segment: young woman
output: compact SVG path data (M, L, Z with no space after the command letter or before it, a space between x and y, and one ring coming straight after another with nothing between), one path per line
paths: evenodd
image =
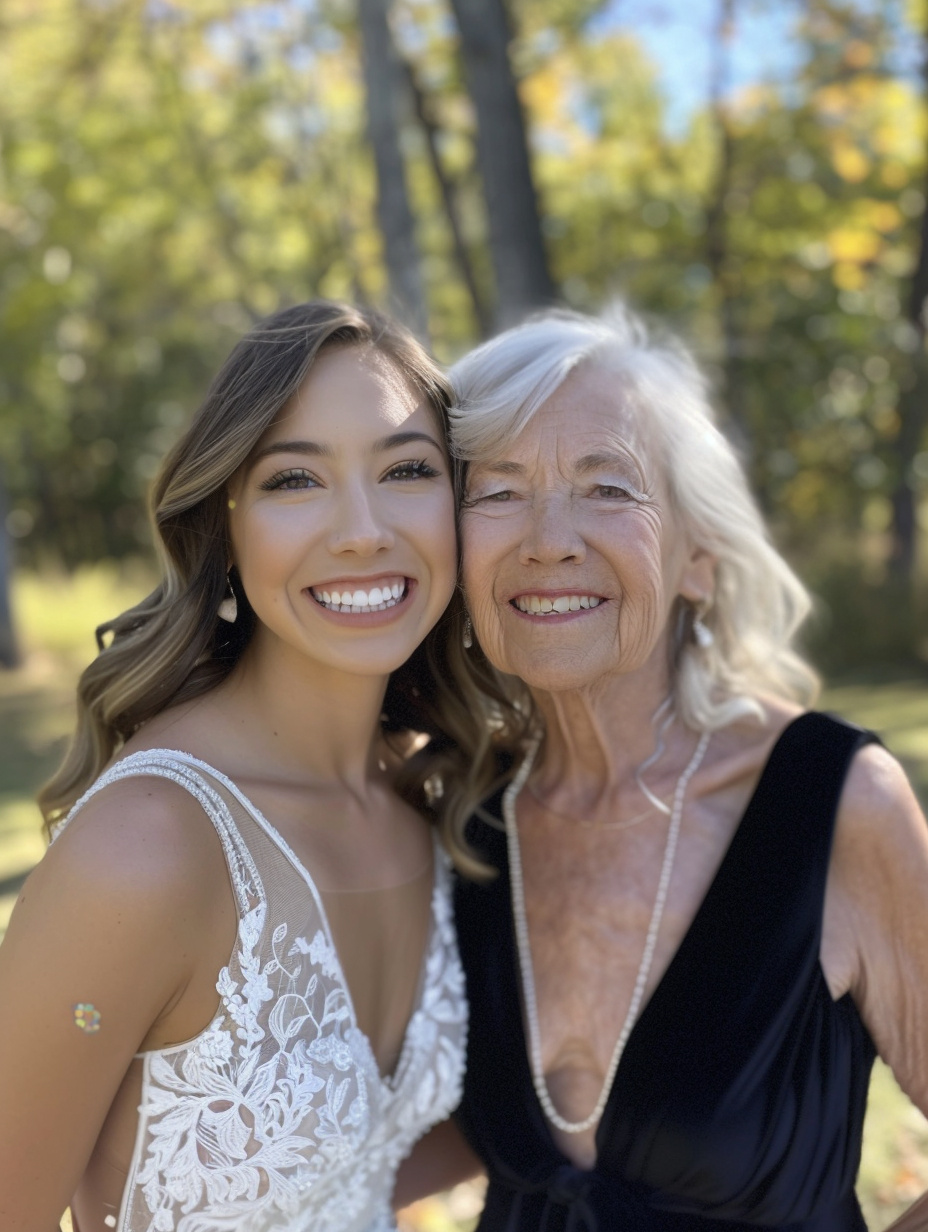
M154 517L165 575L153 595L100 631L113 637L81 680L77 739L41 801L56 839L20 894L0 956L0 1222L5 1232L50 1232L69 1203L76 1232L381 1232L393 1226L389 1198L397 1165L417 1137L454 1107L460 1095L465 1023L462 979L450 919L446 868L417 809L430 768L405 761L395 735L431 689L424 653L409 661L448 605L456 579L454 493L445 442L447 392L442 377L410 335L375 313L317 301L272 316L236 347L154 485Z

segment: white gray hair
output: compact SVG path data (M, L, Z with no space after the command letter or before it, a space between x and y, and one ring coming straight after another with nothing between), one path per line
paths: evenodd
M450 372L455 399L450 412L453 451L463 464L487 461L518 433L575 368L588 363L604 366L623 380L624 404L656 424L671 500L694 543L716 557L715 589L710 609L702 618L715 639L710 647L697 647L692 638L693 609L680 599L674 639L673 702L682 720L697 731L715 730L746 714L762 714L758 699L768 694L810 705L818 691L818 676L793 648L793 638L811 608L809 594L772 543L735 451L716 425L706 379L689 352L677 338L652 330L622 303L614 303L597 318L562 310L545 312L483 344L459 361Z

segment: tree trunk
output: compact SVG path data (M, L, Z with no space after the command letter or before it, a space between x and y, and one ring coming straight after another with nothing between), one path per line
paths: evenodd
M908 388L903 394L898 408L901 422L895 445L896 463L896 485L892 495L893 518L890 569L895 579L907 586L914 582L918 532L917 501L911 464L922 446L928 421L928 310L928 203L921 217L918 258L908 295L907 317L917 333L918 345L912 353ZM928 24L926 24L923 62L925 107L928 107ZM926 202L928 202L928 175L926 175Z
M706 227L705 253L715 295L718 326L721 348L721 366L724 376L724 400L729 418L729 429L735 436L742 451L749 454L750 438L741 373L741 341L737 323L737 277L730 248L726 199L731 187L734 161L734 139L725 95L729 65L730 47L734 32L734 0L719 0L710 89L710 112L715 126L718 158L715 181L705 215Z
M393 309L422 340L427 340L427 314L414 219L407 191L404 162L400 142L403 106L407 83L392 37L388 20L389 0L358 0L358 8L366 98L368 135L373 149L377 176L377 218L382 233Z
M413 68L407 61L403 60L416 115L425 135L430 162L440 189L451 234L456 261L469 296L475 318L481 337L487 337L491 331L491 323L478 286L473 266L464 239L453 184L446 173L441 161L439 150L439 129L432 117L425 94L417 79Z
M547 264L529 158L524 117L508 55L510 32L503 0L451 0L460 35L465 78L477 113L477 157L487 207L490 250L496 285L496 324L504 328L516 322L530 311L553 301L556 291Z
M10 598L10 580L12 561L9 539L6 528L7 505L5 495L5 489L0 477L0 666L8 668L17 667L19 660L13 628Z

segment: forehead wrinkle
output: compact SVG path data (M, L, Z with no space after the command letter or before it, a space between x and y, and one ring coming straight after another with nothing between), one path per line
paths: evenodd
M605 432L594 431L586 434L587 439L579 441L559 439L557 453L559 470L583 477L602 469L617 467L626 471L630 468L643 488L650 488L649 474L644 461L632 444L618 437L618 433L611 430ZM585 448L585 452L576 457L576 450ZM600 444L605 436L605 443Z
M580 475L586 475L604 469L608 469L617 465L621 466L631 462L635 465L635 469L641 469L637 466L636 459L628 451L603 450L584 455L573 463L573 470Z

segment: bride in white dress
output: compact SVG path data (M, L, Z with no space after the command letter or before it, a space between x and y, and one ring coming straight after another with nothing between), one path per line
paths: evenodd
M466 1024L463 985L450 915L447 864L414 801L427 799L428 757L405 759L401 740L419 699L436 696L422 645L449 604L457 579L454 496L445 439L446 386L439 372L409 334L376 314L318 301L277 314L238 344L155 484L153 507L165 578L151 597L103 630L107 646L81 680L78 733L63 766L42 795L55 841L22 890L0 953L0 1223L5 1232L51 1232L68 1204L79 1232L387 1232L395 1168L419 1137L459 1102Z

